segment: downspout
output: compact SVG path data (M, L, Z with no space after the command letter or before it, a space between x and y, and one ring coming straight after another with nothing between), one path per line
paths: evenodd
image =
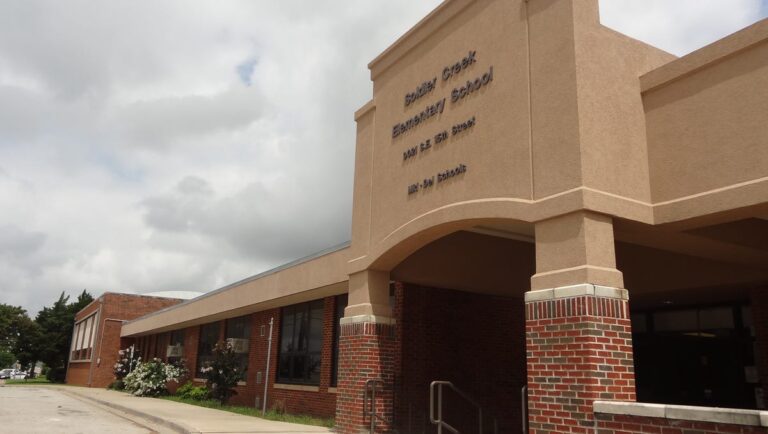
M269 322L270 327L268 341L268 347L267 356L266 369L264 377L264 393L262 411L262 416L264 416L266 412L267 401L268 393L268 387L270 375L269 372L270 367L271 349L272 342L273 324L273 317L271 317Z
M528 135L530 178L531 200L536 200L535 180L534 149L533 115L532 76L531 31L530 25L529 0L524 1L525 14L526 36L526 42L527 48L526 52L527 62L527 82L528 90L527 95L528 101L528 116L529 128ZM528 393L527 374L526 372L526 380L521 392L521 402L522 416L521 418L523 434L528 434L529 428Z
M529 136L528 134L530 182L531 196L531 201L536 199L535 183L533 141L533 121L532 92L533 86L532 86L531 43L531 38L529 8L529 0L524 0L526 31L527 55L527 60L528 108Z

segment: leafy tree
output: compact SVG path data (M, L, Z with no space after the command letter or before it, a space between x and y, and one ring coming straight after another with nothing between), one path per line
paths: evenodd
M63 382L66 376L66 363L68 359L74 322L75 314L94 299L85 289L78 297L77 301L73 303L68 303L69 297L62 292L58 300L50 307L46 307L38 313L35 322L40 326L40 338L36 346L36 351L30 352L36 355L38 359L50 367L48 378L55 382Z
M30 321L25 310L20 307L4 304L0 304L0 368L4 368L10 365L16 360L15 347L19 338L22 327L25 321Z
M8 367L12 365L16 359L15 355L9 352L0 350L0 368L4 368Z
M226 404L231 397L238 393L234 389L241 377L238 358L231 344L227 341L220 341L213 347L213 360L209 362L201 369L206 378L206 385L212 398L218 400L222 405Z
M19 363L23 370L28 370L34 367L39 358L40 347L43 345L43 336L42 329L38 323L25 316L19 322L19 335L14 346L14 352Z

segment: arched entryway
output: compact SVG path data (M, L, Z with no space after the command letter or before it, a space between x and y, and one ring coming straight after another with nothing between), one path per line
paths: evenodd
M451 382L476 403L446 388L443 397L443 413L445 420L461 432L477 432L479 420L478 404L482 409L484 427L490 432L515 432L520 430L523 417L521 391L526 382L524 294L528 289L535 267L534 245L529 235L482 227L454 232L426 245L407 257L391 271L393 312L397 322L397 358L394 381L394 426L398 431L417 434L437 432L429 420L430 382L439 380Z

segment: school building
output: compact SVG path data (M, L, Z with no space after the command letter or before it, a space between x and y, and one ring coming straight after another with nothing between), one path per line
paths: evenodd
M768 332L768 19L679 58L601 26L597 0L447 0L370 63L374 97L354 114L357 127L351 242L183 302L158 302L153 312L120 324L122 344L137 343L143 354L182 359L197 374L218 340L234 339L246 373L234 402L261 407L266 390L267 407L335 418L339 433L380 432L419 433L511 433L768 432Z

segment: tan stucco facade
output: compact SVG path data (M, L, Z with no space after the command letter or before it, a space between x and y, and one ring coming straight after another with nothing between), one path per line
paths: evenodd
M633 290L632 281L648 292L675 285L668 283L699 278L701 287L739 281L768 282L768 251L707 228L723 224L741 225L745 219L764 221L768 215L768 21L762 21L681 59L601 26L597 0L447 0L370 63L373 98L354 114L357 124L352 233L350 246L234 284L213 293L126 324L121 335L132 336L159 332L341 293L350 292L346 317L389 317L389 280L407 275L411 281L470 290L455 265L447 274L439 272L442 251L456 245L487 246L490 252L519 252L515 272L477 280L479 292L520 295L525 291L586 284ZM644 281L640 271L649 267L665 268L670 280L658 285ZM477 237L481 234L504 237L509 245L493 245ZM472 270L474 258L467 256L464 266ZM444 250L431 248L442 241Z

